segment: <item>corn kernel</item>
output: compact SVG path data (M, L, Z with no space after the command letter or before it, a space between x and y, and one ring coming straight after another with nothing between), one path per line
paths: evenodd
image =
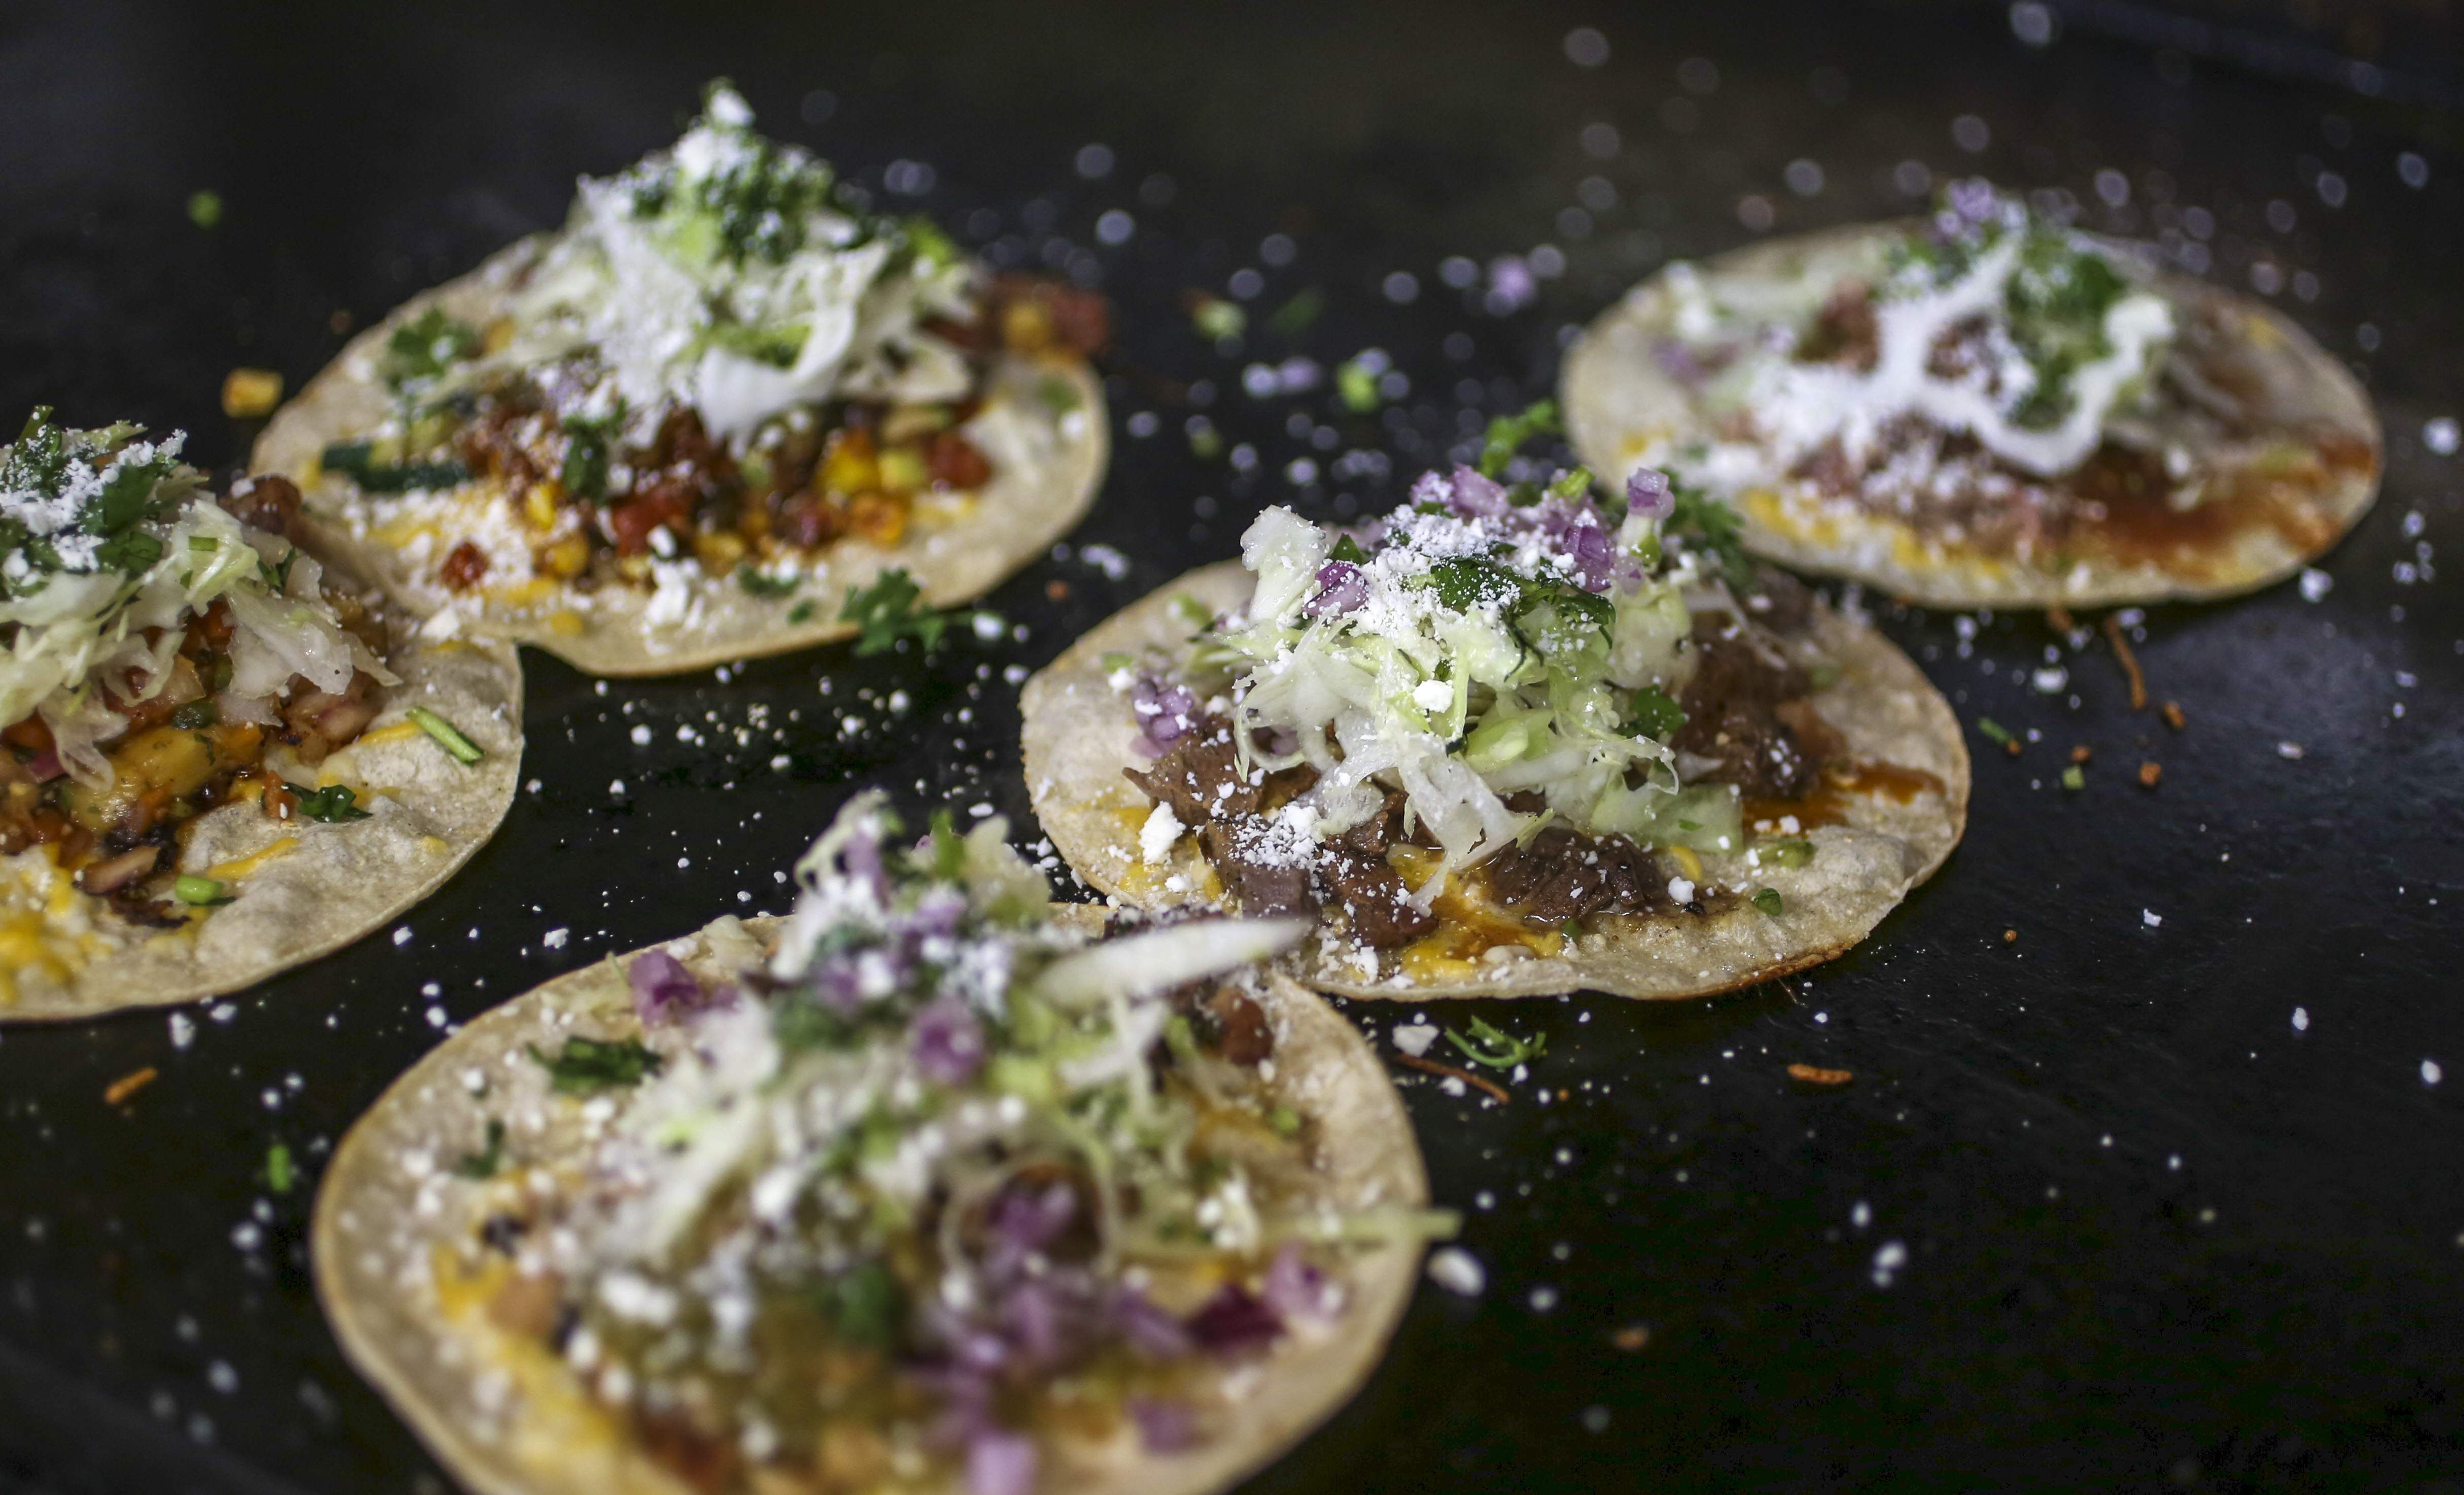
M893 493L911 493L924 487L929 480L929 470L922 456L911 448L896 447L882 452L877 463L881 488Z
M570 579L580 575L588 567L589 548L586 539L573 535L545 547L541 558L544 571L561 579Z
M724 531L695 532L693 548L705 569L715 574L730 573L745 557L747 547L743 539L735 533Z
M902 405L891 407L881 426L882 439L891 443L902 443L923 435L931 435L950 426L951 410L947 405Z
M1009 350L1023 354L1033 354L1045 350L1053 343L1053 329L1048 312L1039 303L1031 301L1012 302L1004 309L1002 322L1002 341Z
M869 432L856 431L844 433L833 441L822 464L821 485L826 492L852 494L878 487L880 481L873 445Z
M651 579L651 559L645 554L621 557L617 562L617 569L621 578L628 582L647 583Z
M849 505L849 524L853 532L870 543L886 548L896 544L906 532L908 515L908 504L893 496L879 493L864 493L856 495Z
M512 317L498 317L488 322L483 328L481 334L481 349L484 354L501 353L510 344L516 329Z
M524 516L535 529L545 531L554 527L558 515L558 501L561 495L561 485L555 479L545 479L531 484L523 495Z
M278 372L259 368L238 367L230 371L222 387L221 406L226 416L235 420L257 419L269 415L280 402L284 381Z

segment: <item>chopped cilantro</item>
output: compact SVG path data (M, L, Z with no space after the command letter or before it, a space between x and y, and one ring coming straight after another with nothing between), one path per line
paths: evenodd
M391 493L451 488L469 480L471 473L460 461L451 459L418 462L377 462L372 442L334 442L323 449L320 461L325 470L345 475L365 493Z
M219 721L219 706L209 698L201 698L185 703L174 710L169 718L169 725L182 730L199 730L211 727Z
M865 657L892 650L903 637L914 637L928 653L937 647L951 620L949 615L917 605L922 590L903 567L885 570L870 587L860 589L849 587L839 620L856 624L861 632L853 652Z
M1054 416L1066 415L1079 407L1079 391L1069 381L1057 375L1046 375L1038 382L1037 392L1040 400Z
M1631 698L1629 713L1623 730L1630 735L1640 735L1665 740L1685 725L1688 718L1682 707L1657 685L1648 685L1637 691Z
M1268 1124L1279 1135L1288 1138L1297 1136L1302 1129L1303 1119L1298 1111L1288 1105L1278 1104L1271 1109L1267 1115Z
M1773 918L1782 915L1784 905L1782 895L1773 888L1764 887L1757 890L1749 900L1762 912Z
M266 1158L264 1177L269 1188L277 1195L287 1195L297 1183L296 1165L287 1145L276 1141L269 1148Z
M1507 1069L1538 1059L1545 1051L1547 1038L1543 1034L1529 1041L1520 1040L1474 1016L1467 1022L1468 1036L1445 1029L1445 1037L1472 1062L1490 1068Z
M431 305L391 332L378 360L378 371L388 386L398 391L435 380L456 363L468 359L480 349L478 329L449 317L440 306Z
M287 592L289 578L297 558L298 552L297 546L287 549L279 562L269 562L260 556L257 561L258 576L263 584L275 593Z
M816 604L809 599L797 604L787 614L786 621L789 625L800 626L810 621L816 613Z
M484 1180L495 1176L502 1168L505 1127L501 1121L492 1117L486 1122L484 1146L479 1152L465 1154L453 1163L451 1170L456 1176L472 1180Z
M605 496L610 462L609 423L569 417L563 424L567 443L560 470L560 483L568 496L594 504Z
M1542 400L1534 403L1519 413L1495 417L1488 425L1478 465L1481 473L1491 477L1499 475L1520 448L1538 435L1555 433L1560 428L1556 404L1551 400Z
M1300 291L1270 315L1267 325L1274 333L1287 340L1297 340L1312 325L1323 309L1324 297L1314 286Z
M1363 564L1370 558L1353 536L1347 533L1338 536L1330 550L1331 559L1354 564Z
M743 590L756 597L770 599L783 598L794 594L802 585L803 576L793 574L781 576L762 572L748 563L738 566L736 578Z
M908 1316L907 1292L894 1272L884 1263L870 1262L826 1277L818 1289L819 1306L837 1338L863 1350L887 1351L895 1348Z
M606 1088L633 1087L663 1069L663 1058L635 1040L601 1041L578 1036L568 1038L561 1051L551 1058L535 1044L526 1045L530 1056L549 1072L554 1089L561 1094L588 1093Z
M1753 581L1754 565L1743 544L1743 517L1723 500L1683 483L1671 483L1672 512L1662 528L1688 542L1688 546L1715 561L1732 587L1745 588Z

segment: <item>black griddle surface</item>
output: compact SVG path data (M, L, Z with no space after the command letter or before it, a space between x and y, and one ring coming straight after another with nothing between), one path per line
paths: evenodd
M851 792L880 784L910 807L991 805L1027 831L1013 682L1117 606L1233 546L1265 503L1341 516L1382 505L1489 415L1547 392L1572 329L1667 257L1908 209L1900 164L2071 189L2109 230L2201 229L2220 282L2262 287L2369 381L2389 430L2386 496L2323 569L2333 586L2149 614L2137 654L2188 730L2132 712L2102 643L2074 651L2038 618L1877 612L1970 722L1977 780L1967 844L1861 950L1805 978L1719 1001L1638 1005L1593 998L1453 1009L1549 1037L1548 1057L1503 1109L1403 1079L1441 1201L1461 1208L1488 1288L1468 1301L1427 1285L1367 1391L1251 1487L1280 1491L1708 1488L2464 1488L2464 1019L2457 1001L2463 621L2440 552L2464 540L2456 457L2426 447L2425 423L2464 409L2455 119L2097 34L2092 5L2048 48L2022 44L2001 5L1221 7L696 6L184 7L29 0L0 18L0 408L187 427L210 463L245 451L215 399L231 366L276 367L297 387L360 322L561 213L576 172L609 170L670 138L707 77L733 75L774 132L818 145L863 182L931 183L916 202L997 261L1081 275L1114 297L1123 350L1110 385L1118 455L1092 517L990 599L1024 637L862 662L839 648L673 681L601 686L532 655L527 791L491 847L400 927L214 1008L78 1025L0 1031L0 1487L34 1491L441 1492L449 1484L340 1355L313 1302L302 1240L313 1185L334 1138L444 1030L558 972L783 897L775 876ZM1377 347L1410 382L1381 417L1345 414L1328 385L1255 398L1243 385ZM1444 268L1546 247L1537 306L1496 315ZM1243 346L1207 347L1181 304L1256 279ZM302 1160L306 1182L276 1197L262 1176L275 1142ZM1837 1091L1793 1085L1791 1061L1854 1070ZM1313 289L1324 310L1289 336L1271 314ZM2072 743L2096 748L2083 792L2057 785ZM1972 730L1986 715L2029 738L2014 759ZM228 205L210 233L184 214L198 187ZM162 1077L119 1108L102 1090L145 1066ZM1201 414L1227 454L1202 461L1183 432ZM1578 27L1598 29L1605 63L1569 59ZM1413 1009L1353 1005L1378 1033Z

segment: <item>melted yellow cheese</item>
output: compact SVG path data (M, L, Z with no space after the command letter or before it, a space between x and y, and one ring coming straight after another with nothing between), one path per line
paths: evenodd
M267 863L297 849L298 839L295 836L283 836L255 853L213 865L203 874L219 882L229 883L244 879L258 871Z

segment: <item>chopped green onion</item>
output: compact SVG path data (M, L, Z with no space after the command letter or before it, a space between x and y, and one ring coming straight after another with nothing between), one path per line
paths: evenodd
M505 1128L501 1121L492 1117L486 1124L484 1150L465 1154L452 1165L453 1175L467 1179L483 1180L494 1176L501 1168Z
M1811 666L1806 670L1811 689L1817 691L1829 688L1841 678L1842 671L1838 665L1828 661L1821 661Z
M2082 767L2077 764L2065 766L2060 776L2060 783L2065 790L2078 791L2084 788L2084 775Z
M1279 1104L1272 1109L1267 1117L1269 1125L1278 1134L1287 1138L1298 1135L1302 1126L1302 1117L1292 1107Z
M1809 840L1783 840L1764 844L1758 847L1760 859L1766 864L1785 868L1799 868L1810 863L1815 853L1815 847Z
M601 1041L573 1036L554 1057L545 1054L534 1044L526 1046L531 1057L550 1072L553 1088L561 1093L585 1093L611 1088L630 1088L664 1068L663 1058L635 1040Z
M1336 391L1346 407L1356 413L1368 413L1376 410L1382 403L1377 373L1370 367L1362 357L1356 357L1339 366L1336 375Z
M1308 287L1297 293L1268 318L1268 327L1279 336L1287 340L1298 340L1316 319L1323 308L1324 297L1315 287Z
M1079 407L1079 394L1077 388L1068 381L1058 376L1047 376L1039 381L1037 390L1040 400L1054 416L1066 415Z
M216 879L193 874L182 874L174 881L174 896L180 901L193 906L211 907L232 902L232 898L225 895L225 885Z
M1210 461L1220 456L1223 449L1221 435L1209 422L1190 426L1187 431L1188 443L1193 455L1202 461Z
M216 227L224 216L225 205L218 193L209 189L200 189L190 194L186 205L187 215L197 228L209 231Z
M284 780L283 787L297 799L298 812L310 820L324 824L340 824L369 818L370 812L358 806L356 794L349 786L338 783L312 790Z
M411 707L407 714L410 719L443 747L448 754L466 766L476 764L485 757L484 751L474 744L458 729L439 715L424 707Z
M2015 740L2012 733L1991 717L1979 717L1976 723L1979 732L1993 742L2007 746Z
M762 572L747 562L737 568L737 579L743 590L758 598L781 598L791 595L802 585L803 577L793 574L782 576Z
M1211 341L1239 337L1246 327L1246 313L1237 303L1212 297L1202 297L1193 304L1191 314L1193 326L1199 335Z
M1776 917L1783 913L1784 906L1782 895L1775 890L1769 887L1764 887L1757 890L1749 900L1761 912L1767 915Z
M1507 1069L1538 1058L1545 1052L1546 1038L1543 1034L1529 1041L1519 1040L1476 1017L1468 1021L1469 1038L1447 1029L1444 1036L1472 1062L1491 1068Z
M270 1147L266 1157L265 1181L275 1194L288 1194L297 1182L297 1173L294 1160L286 1144L276 1142Z
M217 537L206 535L190 536L188 542L188 550L194 554L211 553L219 550L221 542Z

